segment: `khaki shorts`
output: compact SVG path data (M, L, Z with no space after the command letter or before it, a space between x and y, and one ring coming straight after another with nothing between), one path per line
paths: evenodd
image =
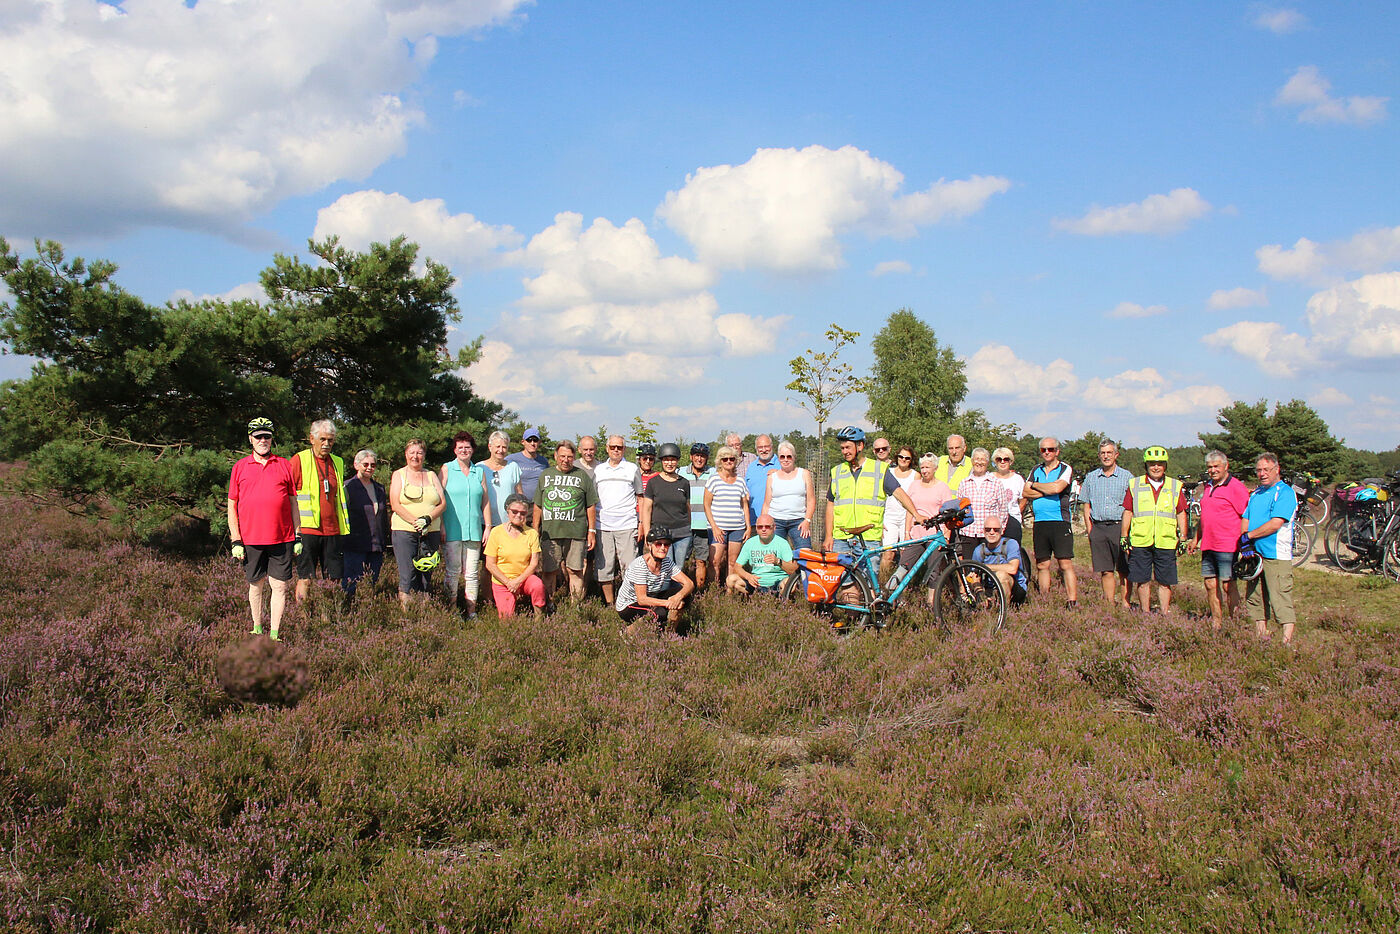
M562 566L576 573L581 573L585 568L588 554L586 539L554 539L541 535L541 544L542 570L547 572L556 571Z

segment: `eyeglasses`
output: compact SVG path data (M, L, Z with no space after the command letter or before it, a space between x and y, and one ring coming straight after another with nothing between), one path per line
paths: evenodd
M614 445L610 444L606 446L608 450L623 450L625 446L621 445Z
M638 455L638 460L654 460L656 455L647 454Z
M895 456L897 460L912 460L912 456L905 454L899 454Z
M526 509L520 509L512 508L508 510L509 515L520 516L527 516L530 512Z
M759 530L774 529L776 525L770 524L758 524L754 527Z
M1042 447L1039 449L1041 453L1052 453L1058 451L1058 447Z
M873 449L875 453L888 453L890 450L889 446L881 447L878 446Z
M358 465L362 470L366 468L372 470L376 469L378 465L377 462L364 462Z
M738 458L734 457L723 457L718 459L722 462L736 462Z
M1001 532L1002 530L1001 526L995 525L988 525L984 527L984 532L993 532L991 531Z
M939 455L931 451L927 451L922 455L922 459L923 458L938 460Z
M997 462L1010 462L1013 458L1004 456L1002 457L997 457L993 459Z
M779 459L793 459L795 455L789 454L778 454Z
M265 440L271 440L274 436L270 433L256 433L251 436L254 440L262 441Z

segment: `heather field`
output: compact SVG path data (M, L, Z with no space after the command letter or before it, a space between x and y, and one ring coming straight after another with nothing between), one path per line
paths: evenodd
M799 610L706 596L693 613L694 636L676 644L624 642L610 613L595 605L563 610L547 623L503 625L490 611L468 624L435 607L404 618L385 589L343 610L323 591L285 625L287 663L306 672L299 704L278 707L235 700L219 686L218 658L243 640L247 613L240 571L228 562L163 558L12 498L0 501L0 923L10 931L1104 931L1393 931L1400 927L1400 642L1396 589L1378 580L1305 572L1299 578L1300 646L1259 643L1242 629L1217 637L1191 618L1145 618L1045 603L1015 615L997 637L943 640L928 625L837 640ZM1204 595L1194 586L1180 604L1199 613Z

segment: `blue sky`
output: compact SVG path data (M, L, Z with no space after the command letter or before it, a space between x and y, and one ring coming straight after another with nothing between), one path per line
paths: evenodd
M479 389L558 433L626 426L638 415L684 436L811 426L785 392L789 358L818 346L828 322L863 332L850 362L869 368L868 340L892 311L908 306L966 361L971 405L1037 434L1107 430L1131 443L1188 442L1232 399L1307 399L1350 444L1387 450L1400 442L1400 187L1395 183L1398 7L1392 3L521 3L516 0L227 0L223 2L19 0L0 12L0 232L21 247L35 236L62 240L72 253L118 261L121 284L155 302L181 295L246 296L275 251L305 253L306 238L334 233L356 246L405 234L455 271L464 315L456 339L485 336L485 356L468 374ZM27 361L4 357L0 376L23 376ZM861 422L865 402L855 398L837 420Z

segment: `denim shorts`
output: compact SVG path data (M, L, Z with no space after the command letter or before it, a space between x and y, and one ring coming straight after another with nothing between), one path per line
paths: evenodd
M1208 550L1201 550L1202 578L1216 578L1222 581L1229 581L1233 579L1233 565L1236 556L1234 552L1228 552Z

